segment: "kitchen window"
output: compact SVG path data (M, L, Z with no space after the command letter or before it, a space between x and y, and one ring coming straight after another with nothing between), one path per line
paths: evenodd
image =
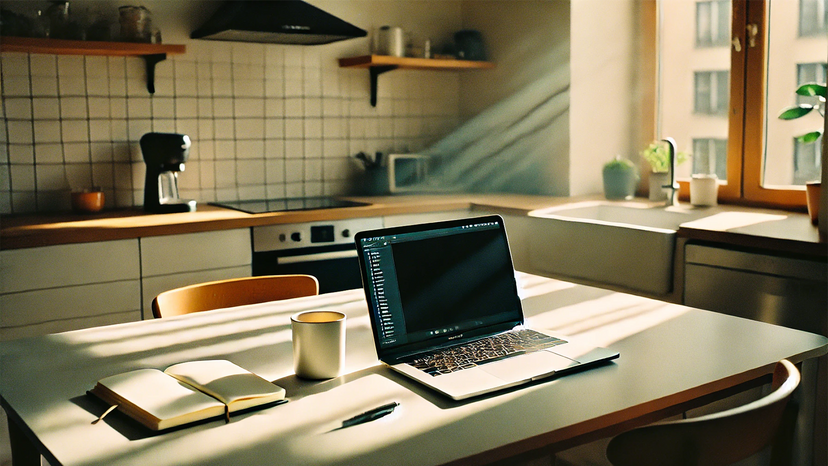
M825 62L828 51L826 36L826 15L828 0L734 0L730 1L660 0L655 10L650 13L655 29L657 65L657 137L674 137L680 150L694 153L693 162L683 164L677 171L684 196L689 192L689 176L695 172L714 171L720 178L720 200L789 208L804 208L804 183L817 175L821 140L807 145L792 143L795 137L822 127L823 121L817 111L797 120L782 121L777 118L781 110L798 102L795 90L803 80L825 83ZM724 24L728 24L725 41L718 40Z

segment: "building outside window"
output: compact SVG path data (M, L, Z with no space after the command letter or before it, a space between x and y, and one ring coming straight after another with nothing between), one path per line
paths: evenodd
M794 184L805 184L806 182L819 180L821 176L821 143L818 141L814 143L804 143L794 138Z
M697 71L695 74L695 102L694 109L696 113L704 114L719 115L726 114L728 109L729 101L729 79L727 71Z
M727 144L727 139L713 138L693 138L693 154L692 161L694 174L716 174L719 179L726 180Z
M712 1L701 1L696 4L696 47L706 47L727 46L730 41L730 0L714 0Z
M808 83L826 83L826 71L828 67L828 64L824 63L805 63L803 64L797 64L797 86ZM819 102L818 97L814 96L803 96L797 95L797 103L801 104L805 103L815 105Z

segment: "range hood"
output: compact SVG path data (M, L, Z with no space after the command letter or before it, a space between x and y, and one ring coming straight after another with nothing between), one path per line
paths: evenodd
M267 1L245 0L235 1L231 0L222 4L216 12L203 26L192 33L190 38L231 41L309 45L324 44L341 40L366 36L367 32L301 0L283 0Z

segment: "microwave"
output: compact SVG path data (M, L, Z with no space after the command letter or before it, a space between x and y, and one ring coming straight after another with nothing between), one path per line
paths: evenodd
M397 193L421 191L429 175L430 156L417 154L389 154L387 158L387 165L388 187L390 193Z

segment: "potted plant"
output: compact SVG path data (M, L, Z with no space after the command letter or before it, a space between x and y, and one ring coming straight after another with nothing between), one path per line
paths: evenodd
M826 84L808 83L799 86L795 92L799 95L806 96L817 97L817 104L802 103L786 108L780 113L779 118L783 120L793 120L804 116L815 110L825 119L826 89ZM806 183L806 203L812 224L817 225L819 200L821 196L821 180L816 180ZM796 137L796 139L803 143L814 143L819 140L823 133L822 129L818 129Z
M632 199L639 177L635 165L629 160L616 156L615 158L604 165L602 172L605 197L608 199Z
M654 141L639 153L649 164L651 168L649 176L649 199L652 201L658 201L667 199L666 194L662 187L668 183L669 157L669 150L665 144L661 141ZM683 163L689 159L690 154L683 152L676 152L676 165Z

